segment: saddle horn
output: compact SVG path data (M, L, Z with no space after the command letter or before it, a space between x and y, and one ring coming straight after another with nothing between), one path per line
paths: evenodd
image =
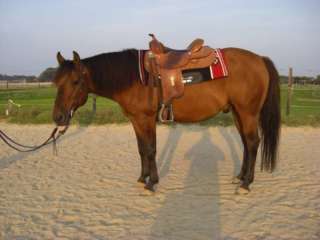
M152 39L149 43L150 50L155 54L160 54L165 53L165 48L163 44L157 40L154 34L150 33L149 36L153 38Z
M147 34L151 37L152 37L153 40L157 40L154 34L151 33Z

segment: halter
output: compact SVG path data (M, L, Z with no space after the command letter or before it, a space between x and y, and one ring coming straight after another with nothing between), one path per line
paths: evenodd
M42 144L33 146L21 144L14 140L1 130L0 131L0 139L5 143L11 148L19 152L30 152L35 151L43 147L52 143L53 143L53 151L55 155L57 155L57 151L56 142L61 136L65 134L65 133L69 127L70 120L72 117L74 111L72 107L69 113L70 117L67 124L64 129L58 131L59 127L58 126L54 128L50 135L48 139L43 142ZM84 75L84 71L82 71L79 77L79 84L76 86L80 89L79 90L83 91ZM73 93L72 98L74 98L75 94L78 89L75 89Z
M74 99L75 95L76 95L77 91L86 91L83 89L87 86L84 86L84 82L85 82L84 78L85 72L82 68L82 66L79 71L80 71L78 82L79 80L79 82L75 87L73 90L73 92L71 96L71 99ZM69 112L70 117L69 121L70 121L73 115L74 111L74 107L72 105L74 105L74 102L73 102L71 106L71 110L70 108Z

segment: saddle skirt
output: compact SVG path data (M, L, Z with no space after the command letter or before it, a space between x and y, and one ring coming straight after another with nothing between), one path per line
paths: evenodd
M205 81L214 80L221 78L228 77L228 70L224 54L224 50L216 47L215 52L215 56L217 60L213 61L209 66L205 66L203 67L186 69L182 70L182 79L184 84L186 85L198 83ZM150 73L147 70L145 66L149 66L148 59L148 54L150 54L150 50L138 50L139 60L139 74L140 80L143 85L148 85L149 77Z

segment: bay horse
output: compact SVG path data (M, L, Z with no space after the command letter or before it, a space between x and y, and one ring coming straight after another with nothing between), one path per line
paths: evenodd
M221 111L228 109L232 111L235 124L239 132L244 146L242 167L239 174L234 178L244 192L249 192L249 185L253 182L257 152L261 138L262 142L261 161L261 170L273 171L276 166L280 129L280 102L279 75L273 63L269 58L260 56L247 50L236 48L223 48L228 67L229 77L185 86L184 96L173 101L173 107L176 121L182 123L198 122L212 117ZM59 65L54 81L57 91L53 113L53 119L58 126L67 126L74 113L78 108L86 103L89 93L93 93L113 100L120 105L124 113L128 117L132 124L136 135L138 148L141 159L141 172L138 182L144 183L146 189L154 191L154 185L159 182L156 161L156 132L157 114L159 107L159 100L158 87L142 85L139 77L138 50L128 49L123 51L106 53L87 58L81 59L77 52L73 51L73 60L66 60L58 51L57 58Z

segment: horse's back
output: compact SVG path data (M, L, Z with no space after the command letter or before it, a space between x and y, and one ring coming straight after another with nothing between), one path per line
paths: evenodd
M173 104L176 121L185 122L197 122L212 117L221 111L225 109L230 105L238 105L243 108L248 108L249 111L256 111L261 108L265 98L268 86L268 73L262 57L254 53L247 50L236 48L225 48L223 51L228 70L228 77L207 81L198 84L188 85L185 88L184 96L174 101Z

